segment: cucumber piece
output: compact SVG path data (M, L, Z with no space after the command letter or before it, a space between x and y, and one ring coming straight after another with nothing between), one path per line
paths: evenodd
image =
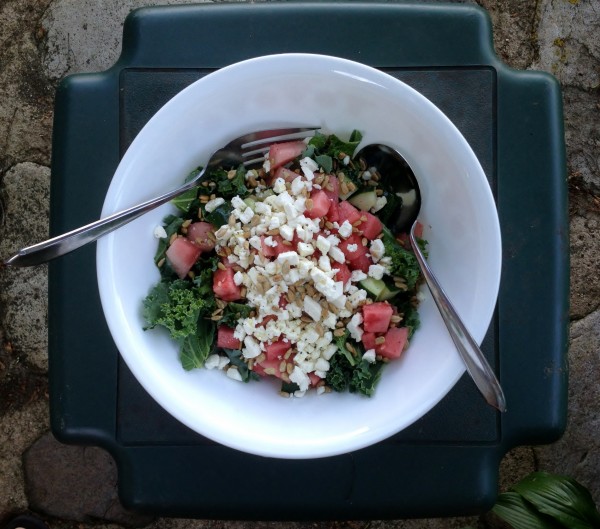
M250 209L254 212L256 207L256 202L252 197L248 197L244 199L243 200Z
M368 211L376 205L377 195L375 191L365 191L352 196L347 201L359 209L363 211Z
M381 292L377 298L376 301L384 301L392 299L394 297L401 292L401 290L388 286L390 285L385 285L385 287Z
M401 291L387 284L384 280L369 277L360 281L359 284L362 289L366 290L370 297L371 297L376 301L383 301L391 299L401 292Z
M366 291L370 296L376 300L387 287L384 281L380 279L376 279L369 277L359 282L360 287Z

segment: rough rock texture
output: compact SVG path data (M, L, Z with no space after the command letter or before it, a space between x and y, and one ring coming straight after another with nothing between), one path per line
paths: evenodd
M57 517L82 522L91 522L99 520L130 526L145 526L153 519L148 517L126 511L120 504L117 494L117 468L111 456L102 449L95 447L69 446L60 443L48 432L40 438L25 452L23 460L26 479L26 490L31 509Z
M515 68L543 70L554 74L562 84L570 193L571 239L571 323L569 427L563 439L547 447L519 447L505 456L500 469L500 490L505 490L514 482L536 469L570 474L591 490L596 502L600 502L599 420L600 396L597 389L600 369L600 269L597 258L600 252L600 3L596 0L477 0L489 11L494 29L494 41L499 58ZM48 435L47 369L46 344L47 283L46 268L15 270L0 268L0 492L0 521L12 513L33 509L47 518L55 529L108 529L148 523L151 529L244 529L250 527L276 529L333 529L494 528L506 527L492 515L451 519L310 523L229 522L139 518L123 510L116 500L115 466L109 456L99 449L61 446ZM144 5L193 3L190 0L0 0L0 257L4 258L17 248L43 238L47 232L49 173L54 91L59 79L70 73L105 70L119 58L123 20L130 10ZM476 3L472 0L454 0L460 3Z

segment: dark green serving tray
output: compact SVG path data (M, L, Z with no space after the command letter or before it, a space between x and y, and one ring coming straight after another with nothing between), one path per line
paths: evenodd
M567 400L568 236L564 143L560 89L552 77L543 73L513 71L498 60L493 50L490 21L484 10L473 6L406 2L287 3L257 4L208 4L135 10L125 22L123 52L117 64L106 72L70 76L59 85L56 102L52 171L51 231L55 235L98 218L111 177L128 145L154 112L181 89L217 68L251 57L281 52L305 52L335 55L377 67L413 86L440 107L464 134L482 163L498 205L503 241L503 269L497 311L482 346L505 390L509 410L501 415L485 404L466 375L438 406L414 425L380 444L349 454L324 459L292 461L253 456L218 445L189 430L166 413L144 391L121 360L104 321L95 279L95 248L91 245L50 264L49 344L52 430L65 443L92 444L106 448L118 462L120 499L130 508L165 516L240 519L356 519L464 515L488 510L496 500L499 462L514 446L552 442L565 428Z

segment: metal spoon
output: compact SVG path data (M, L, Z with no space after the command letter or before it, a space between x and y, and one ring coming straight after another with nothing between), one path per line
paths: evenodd
M421 206L421 196L418 183L414 173L404 158L396 151L385 145L374 144L365 147L355 155L355 159L363 158L369 167L376 167L381 176L391 184L396 192L409 200L405 201L399 215L389 227L394 234L408 233L410 242L428 287L469 374L488 403L502 412L506 411L506 403L504 394L496 376L479 347L466 328L426 261L415 237L415 229Z

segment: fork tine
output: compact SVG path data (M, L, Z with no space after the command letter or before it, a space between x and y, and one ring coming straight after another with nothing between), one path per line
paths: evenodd
M304 128L298 128L276 129L269 131L264 131L265 136L241 145L241 149L245 151L253 147L265 146L265 144L269 145L276 142L296 140L304 139L308 137L312 137L321 127L306 127ZM250 152L258 152L258 148L256 151L247 151Z

